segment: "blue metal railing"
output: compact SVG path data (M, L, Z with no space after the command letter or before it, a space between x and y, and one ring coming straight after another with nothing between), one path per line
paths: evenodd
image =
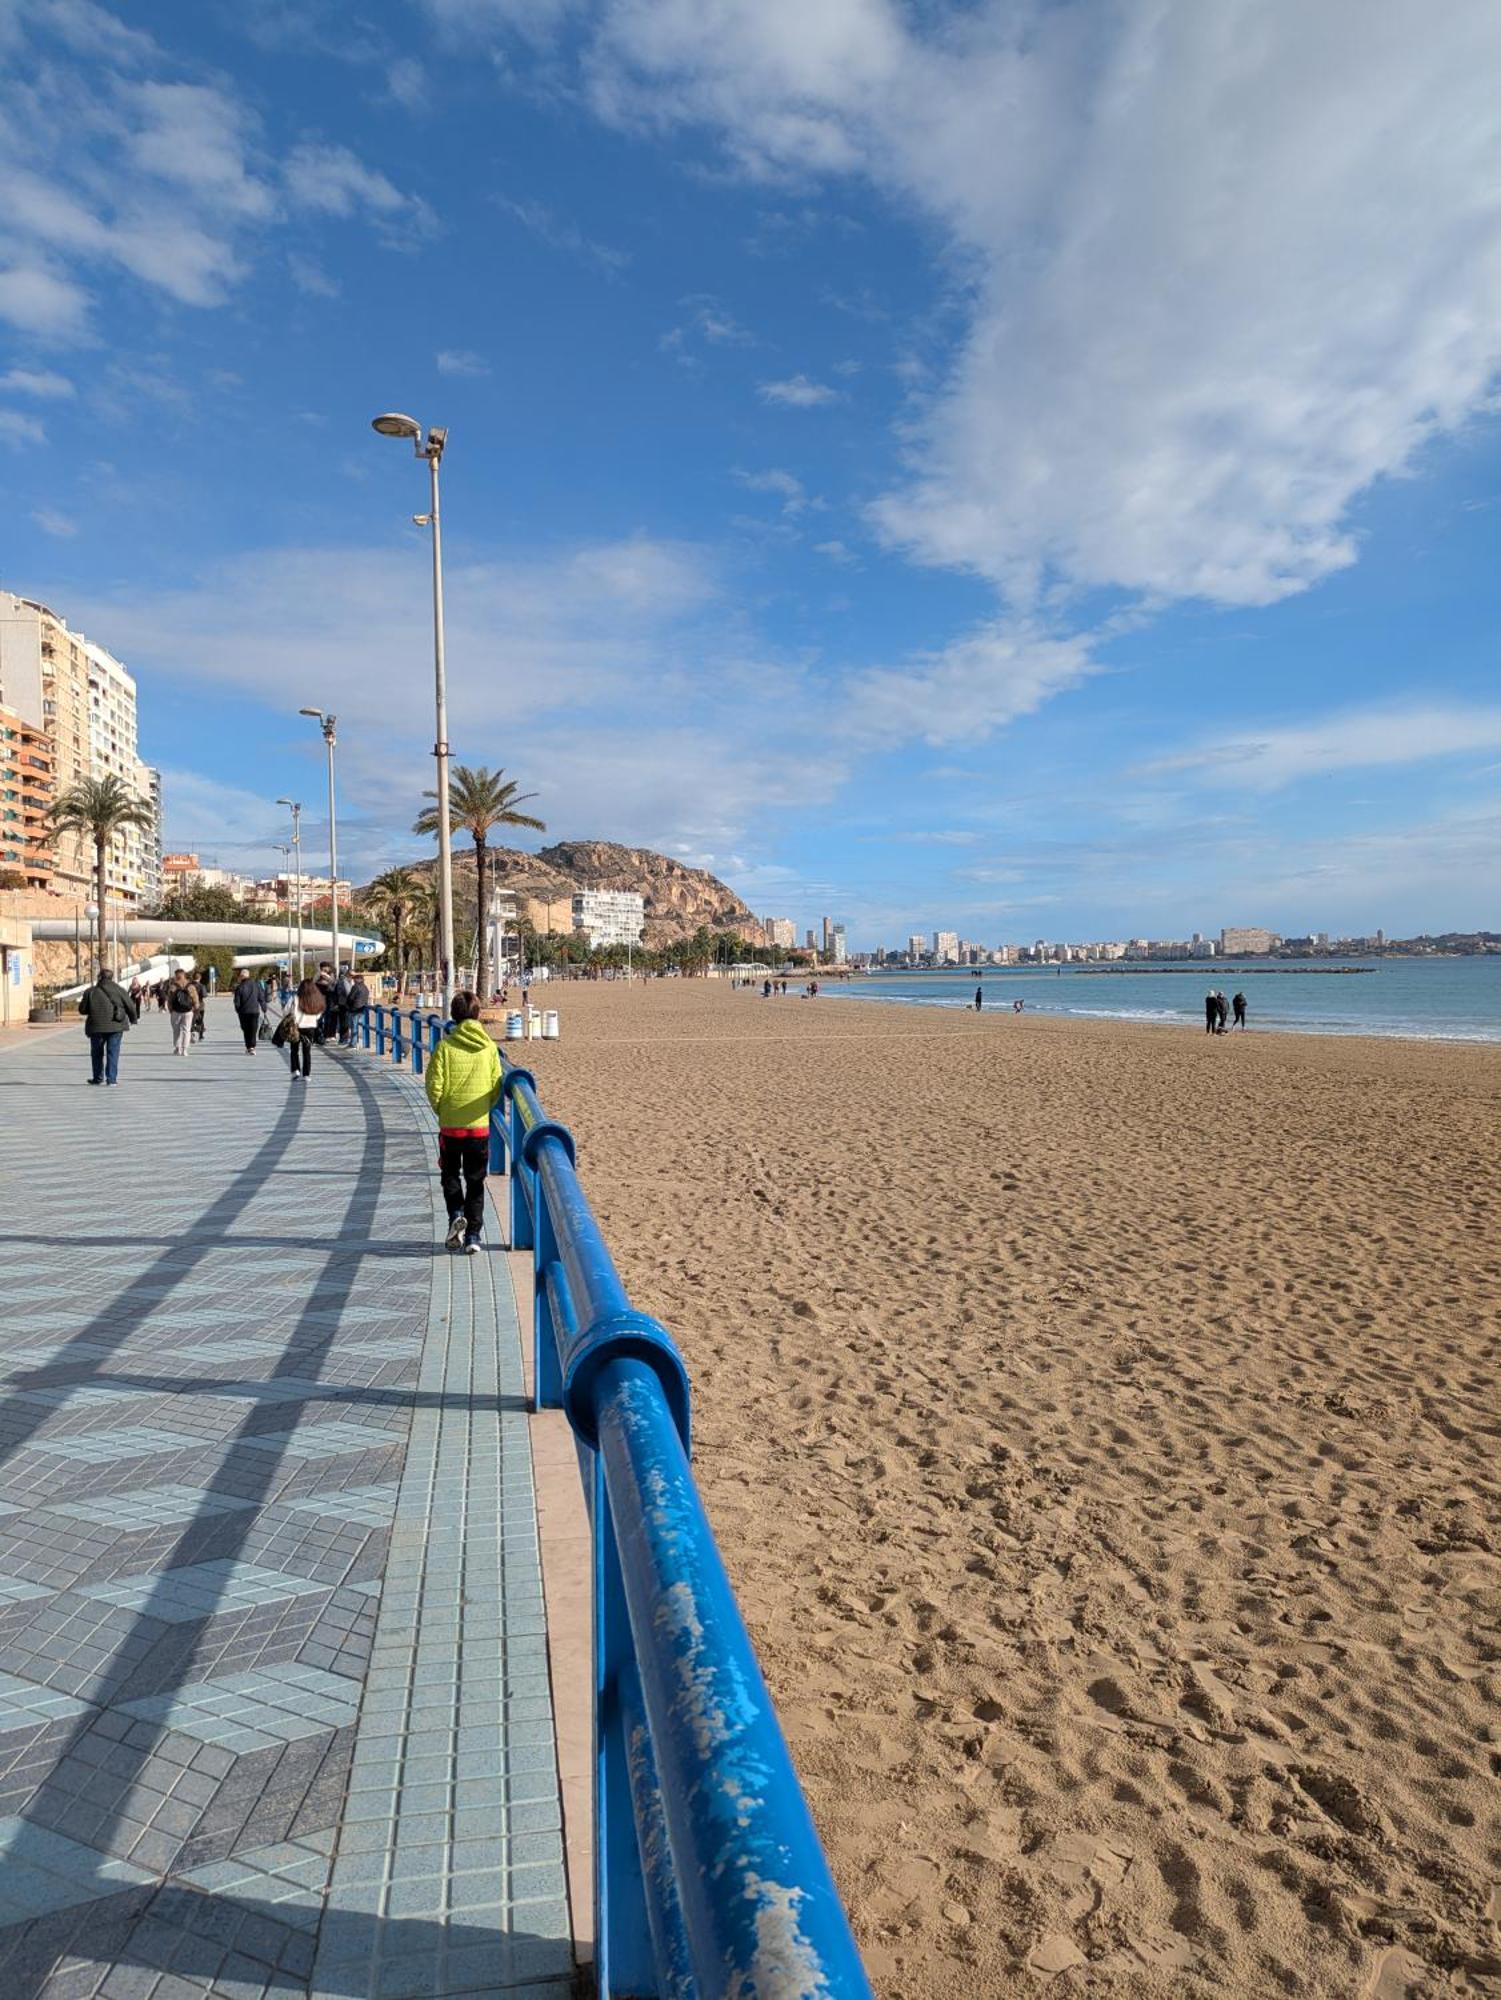
M593 1545L596 1969L601 2000L870 2000L871 1991L752 1646L700 1500L689 1460L690 1392L685 1366L666 1328L632 1308L576 1173L575 1143L566 1128L546 1118L531 1073L506 1061L501 1099L490 1117L490 1169L509 1173L510 1246L533 1254L535 1380L537 1405L564 1409L580 1446ZM373 1008L375 1048L402 1061L401 1020L395 1009ZM408 1040L413 1070L421 1069L421 1023L413 1009ZM444 1024L426 1016L428 1053L435 1049Z

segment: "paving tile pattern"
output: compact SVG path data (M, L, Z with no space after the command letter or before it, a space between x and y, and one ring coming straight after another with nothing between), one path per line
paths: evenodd
M128 1039L116 1091L87 1091L81 1034L16 1043L0 1056L8 1172L0 1200L0 1991L31 2000L187 2000L206 1995L565 1995L572 1973L520 1342L502 1259L434 1256L436 1190L429 1118L416 1081L362 1057L316 1057L312 1083L294 1088L267 1050L247 1060L222 1002L211 1011L209 1040L181 1063L152 1019Z

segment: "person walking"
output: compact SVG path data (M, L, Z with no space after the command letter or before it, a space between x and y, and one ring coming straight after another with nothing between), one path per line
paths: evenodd
M85 992L78 1003L90 1045L91 1065L90 1085L112 1086L117 1082L119 1053L122 1036L139 1018L139 1006L114 978L112 968L101 967L96 980Z
M1238 992L1233 996L1232 1003L1234 1026L1242 1030L1246 1028L1247 1002L1243 993Z
M426 1097L438 1120L440 1181L448 1219L445 1243L448 1250L477 1254L482 1234L489 1151L489 1114L499 1095L502 1071L498 1047L479 1019L480 1001L473 991L456 993L449 1009L455 1027L441 1039L425 1066Z
M1227 1032L1229 1015L1229 1002L1221 989L1216 991L1217 1016L1216 1033L1223 1034Z
M326 1009L324 996L317 981L306 977L300 984L284 1016L287 1031L286 1036L292 1079L309 1080L313 1043L322 1025Z
M984 994L983 983L976 985L973 1003L974 1010L978 1013L982 1011Z
M208 976L204 969L196 967L191 976L191 985L195 995L195 1002L192 1020L191 1039L201 1042L206 1037L206 1001L209 990Z
M255 1054L265 999L258 979L249 971L243 969L237 974L232 994L232 1003L242 1031L246 1053Z
M1212 1034L1216 1032L1218 1019L1218 1004L1216 992L1212 989L1206 992L1204 1004L1205 1014L1206 1033Z
M179 967L174 973L167 994L166 1006L172 1029L173 1054L185 1057L189 1050L192 1026L199 1003L198 994L185 969Z

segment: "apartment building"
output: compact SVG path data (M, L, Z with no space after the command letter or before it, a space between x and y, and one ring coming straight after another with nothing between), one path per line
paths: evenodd
M1263 955L1273 950L1281 941L1280 935L1268 929L1257 927L1228 927L1222 929L1219 943L1221 955Z
M792 919L767 917L762 919L761 925L764 943L773 948L792 949L796 943L796 930Z
M48 737L54 792L60 795L81 780L116 775L131 792L159 806L161 781L138 758L136 684L124 666L107 651L72 631L49 606L0 590L0 705ZM160 834L132 828L116 837L106 861L106 891L133 905L144 901L154 870ZM55 836L51 887L62 893L85 898L95 887L93 851L86 834L67 832Z
M591 948L640 943L644 924L644 897L639 893L597 889L576 892L572 899L572 926L575 932L584 933Z
M49 736L17 712L0 706L0 873L23 876L26 888L45 889L52 887L54 844L48 816L53 797L54 763Z
M937 965L958 963L959 951L959 935L953 931L935 931L933 935L932 948L932 956Z

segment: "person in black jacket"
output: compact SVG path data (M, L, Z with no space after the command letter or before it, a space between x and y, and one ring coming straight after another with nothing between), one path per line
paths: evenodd
M241 1027L247 1053L255 1054L264 1000L263 991L257 978L247 970L242 970L237 974L232 996L233 1005Z
M370 989L356 968L350 975L350 988L344 1016L347 1042L351 1047L357 1045L363 1036L365 1022L371 1002Z
M89 1080L92 1085L113 1085L117 1082L119 1053L122 1036L138 1019L139 1009L130 996L115 980L111 969L101 967L95 983L88 988L78 1003L90 1044L92 1074Z

